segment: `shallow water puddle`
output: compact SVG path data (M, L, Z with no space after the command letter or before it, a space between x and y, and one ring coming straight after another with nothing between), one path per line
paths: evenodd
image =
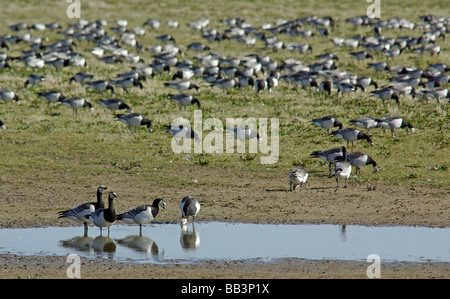
M410 262L450 262L450 228L400 227L382 227L326 225L289 225L201 222L195 224L195 230L190 223L183 229L179 224L169 223L160 223L144 226L142 236L139 236L139 227L130 225L114 225L108 238L105 228L101 237L97 227L90 227L87 236L83 236L83 227L57 227L14 229L0 229L0 253L23 255L53 255L66 256L70 254L94 258L108 258L117 261L137 263L168 263L174 260L188 262L213 259L222 260L254 259L271 260L280 258L327 259L365 261L370 254L377 254L383 262L403 261Z

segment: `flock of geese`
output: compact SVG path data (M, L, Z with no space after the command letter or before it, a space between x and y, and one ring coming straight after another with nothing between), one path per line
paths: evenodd
M107 187L100 185L97 189L97 201L84 203L77 206L75 208L58 212L60 218L67 218L76 222L80 222L84 224L85 235L87 233L89 220L96 226L100 228L100 234L102 234L102 230L105 226L108 231L108 237L110 232L110 228L117 220L121 220L129 224L138 224L140 229L140 237L142 234L142 224L151 223L159 213L159 206L164 210L166 205L163 199L159 198L154 199L152 204L146 204L135 207L124 213L117 214L114 205L114 199L118 198L117 194L111 191L108 195L108 207L104 207L103 194ZM192 217L192 223L194 226L195 218L200 210L200 204L198 198L192 195L188 195L183 198L180 204L181 218L181 226L187 225L189 215Z
M329 130L334 127L338 127L338 129L330 134L346 141L348 148L351 141L353 147L354 142L360 140L365 140L373 147L373 141L370 135L357 128L366 129L369 134L369 128L382 128L384 132L388 128L393 136L397 133L394 131L400 128L409 128L413 134L416 130L409 122L400 117L390 116L379 118L368 116L364 116L360 118L348 121L356 127L343 128L343 124L337 117L329 116L326 116L314 119L313 118L312 123L319 127ZM315 151L311 153L310 157L315 158L319 158L329 163L329 177L335 177L338 188L339 186L339 178L345 178L345 183L344 188L347 188L347 182L352 170L352 166L356 168L356 174L360 173L361 167L368 165L373 165L373 173L378 172L378 167L376 162L372 157L365 153L359 151L355 152L347 153L348 149L344 146L330 149ZM294 191L298 185L303 185L308 178L308 174L304 168L295 168L289 173L290 190ZM335 164L332 171L330 167Z
M46 78L38 71L47 66L59 71L63 68L83 68L87 66L85 55L76 44L82 41L90 45L88 53L103 64L118 64L130 66L130 70L109 79L97 78L96 74L77 71L69 80L68 84L79 84L97 92L115 94L118 87L128 94L135 88L144 89L146 80L164 72L171 76L171 81L164 82L163 87L179 92L169 95L168 99L175 101L181 109L191 104L201 108L201 97L198 90L206 88L226 90L230 89L253 90L259 93L276 90L281 82L306 89L311 88L334 96L360 91L364 93L373 86L369 94L384 101L394 100L399 104L402 95L440 103L450 96L449 90L443 87L448 83L450 67L443 63L430 64L425 70L409 66L390 66L384 61L377 62L374 57L385 57L388 61L405 53L420 55L439 55L441 51L438 41L443 40L450 29L450 18L428 15L420 17L418 24L398 17L385 20L372 20L365 16L353 17L345 21L356 26L372 27L373 35L347 37L331 36L335 23L332 17L309 16L292 20L281 19L255 27L240 17L220 20L227 28L221 31L212 27L208 18L202 18L187 25L195 33L199 32L205 43L193 42L186 46L179 45L173 36L166 34L155 37L156 45L144 45L139 42L148 30L157 32L164 26L170 30L176 30L180 25L176 20L169 20L164 24L158 19L149 19L140 27L128 28L128 21L120 18L109 29L107 20L88 21L80 19L65 29L57 23L27 25L23 22L9 26L12 33L0 35L0 50L8 51L20 44L28 45L30 49L22 49L23 56L11 56L6 53L0 53L0 71L7 69L11 71L22 66L37 71L26 78L23 88L40 84ZM356 141L363 140L373 145L369 130L373 128L389 129L394 136L397 129L408 128L414 133L414 126L402 117L389 115L381 117L364 116L350 121L354 127L344 128L343 123L333 116L324 116L313 119L312 123L328 131L336 126L339 130L329 133L348 142L346 147L314 151L310 157L323 159L329 163L330 176L345 179L345 188L353 166L358 174L362 166L373 165L373 171L378 172L377 164L373 158L362 152L347 153L347 148ZM333 53L317 53L314 63L306 64L293 57L278 62L267 55L251 54L240 57L228 57L216 52L210 52L212 44L241 43L243 50L256 49L256 45L262 43L263 47L274 52L286 51L296 57L306 52L313 53L312 47L305 42L297 43L285 43L282 36L290 36L302 41L322 35L337 47L342 47L351 58L365 64L377 74L387 72L390 83L383 86L370 77L353 74L337 67L338 56ZM97 190L97 202L82 204L72 209L60 212L60 216L84 223L86 231L89 220L100 229L109 227L117 220L138 224L142 233L142 225L152 221L157 215L160 207L165 208L164 199L156 198L151 205L142 205L117 215L112 202L118 197L114 192L109 192L107 208L102 199L102 194L107 188L101 185ZM133 107L121 99L112 97L99 100L98 104L112 111L126 110L124 114L113 114L116 119L134 129L143 126L152 132L152 121L143 114L133 112ZM92 108L94 104L80 96L67 97L58 89L37 92L37 96L48 101L49 105L59 103L72 109L75 116L81 108ZM185 196L179 205L184 225L190 215L195 218L201 207L196 196ZM308 173L302 168L294 168L289 175L290 191L307 182ZM20 100L19 93L1 85L0 97L5 103ZM402 36L392 39L381 34L385 31L420 32L419 36ZM43 34L48 30L56 32L63 38L53 42L36 35ZM182 130L190 139L197 135L189 128L168 128L174 135ZM141 56L142 52L151 52L154 58L150 63L145 63ZM192 59L183 59L185 51L195 54ZM247 138L259 137L244 128ZM6 129L6 124L0 119L1 128ZM191 95L191 90L200 95Z

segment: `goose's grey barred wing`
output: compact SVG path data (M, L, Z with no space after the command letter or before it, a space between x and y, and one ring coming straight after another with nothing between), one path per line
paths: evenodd
M133 218L140 213L146 211L152 205L142 205L129 210L129 211L118 215L117 218L118 220L122 220L125 218Z
M74 217L75 218L82 217L85 215L90 215L95 209L95 203L91 202L93 203L84 203L79 205L72 209L67 210L58 212L59 216L59 218L63 218L65 217L70 218Z

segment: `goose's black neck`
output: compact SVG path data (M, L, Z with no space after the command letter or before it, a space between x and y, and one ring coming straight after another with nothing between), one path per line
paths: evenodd
M110 198L109 197L108 202L109 205L107 209L105 209L104 215L104 219L108 222L114 222L116 219L116 213L114 208L113 199L114 198Z
M96 209L104 208L105 206L102 195L104 194L98 190L97 191L97 198Z

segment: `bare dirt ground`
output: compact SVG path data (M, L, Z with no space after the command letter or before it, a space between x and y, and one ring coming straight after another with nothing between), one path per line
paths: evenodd
M75 174L46 171L45 175L31 179L24 175L11 178L4 174L0 190L1 194L0 227L68 226L76 224L66 219L57 219L57 211L70 208L82 202L95 200L95 191L98 185L103 184L120 196L115 205L118 212L148 202L157 197L164 197L167 207L158 216L158 221L178 222L180 218L179 203L182 197L189 194L197 195L203 205L197 219L203 221L225 221L263 223L323 223L342 224L432 226L448 227L450 218L449 190L406 186L349 182L349 188L336 188L334 179L327 178L326 172L313 174L307 185L295 192L289 192L288 177L270 171L244 170L238 172L226 169L211 169L200 166L193 166L184 172L170 166L157 174L145 174L137 172L113 172L107 175L79 177ZM134 265L94 260L84 260L82 264L82 278L89 278L324 278L366 278L367 262L313 261L298 259L286 259L271 263L252 261L210 261L205 263L156 265ZM0 256L0 278L66 278L67 263L64 257L25 257L12 254ZM382 278L450 278L450 267L448 263L398 263L382 264ZM185 182L171 185L171 180ZM362 175L370 175L367 169Z

